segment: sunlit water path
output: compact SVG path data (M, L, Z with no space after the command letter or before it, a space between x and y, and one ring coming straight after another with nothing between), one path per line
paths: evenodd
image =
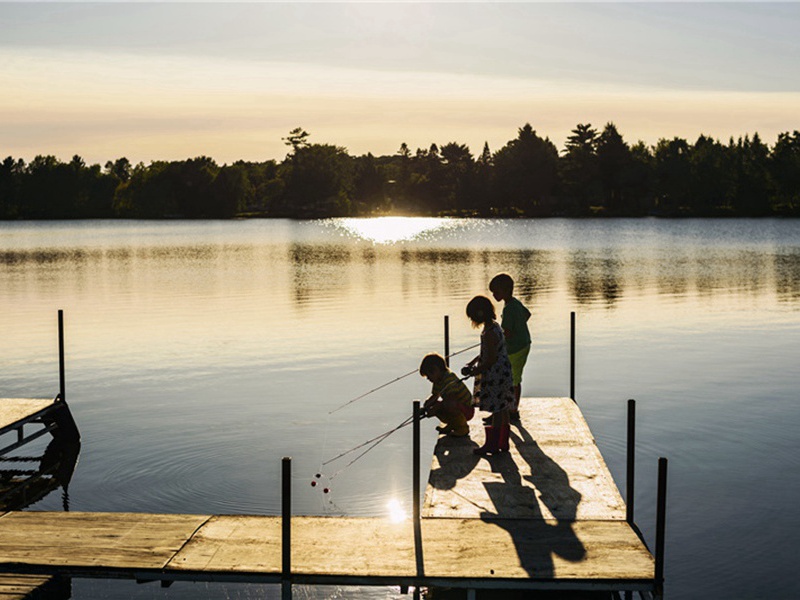
M800 519L794 506L800 490L798 351L800 347L800 225L788 220L714 220L526 221L386 218L313 221L0 223L0 396L47 396L57 391L56 309L67 312L68 394L83 437L81 458L69 491L72 510L278 514L280 456L294 457L296 513L394 516L410 512L409 430L403 430L330 481L330 495L309 486L323 461L400 423L429 386L414 374L331 415L330 411L367 390L414 369L425 352L442 350L442 315L450 315L452 350L475 344L478 336L463 317L464 305L500 270L515 275L518 295L533 311L534 348L523 385L525 396L568 394L569 311L578 314L577 398L619 485L624 486L625 401L638 399L637 523L652 542L654 526L656 457L670 457L666 590L672 597L729 598L798 597L800 586L792 575ZM74 581L73 598L277 597L278 589L178 583L167 590L125 582ZM62 498L52 494L33 508L60 511ZM426 428L423 452L430 453L435 437L432 422ZM325 598L330 590L303 589L297 597ZM374 590L371 597L396 597L396 590ZM361 597L364 591L338 590L339 597Z

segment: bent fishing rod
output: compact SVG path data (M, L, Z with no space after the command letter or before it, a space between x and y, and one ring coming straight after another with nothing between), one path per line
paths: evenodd
M350 405L351 404L368 396L375 392L380 390L409 376L419 372L418 369L415 369L379 386L368 391L348 401L334 409L328 412L329 415L334 413ZM447 355L445 358L450 358L476 348L480 346L480 343L471 346Z

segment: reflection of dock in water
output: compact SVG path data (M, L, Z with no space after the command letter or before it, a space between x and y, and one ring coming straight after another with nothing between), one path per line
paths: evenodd
M496 590L635 591L650 595L659 593L653 557L625 519L625 506L577 406L568 398L527 398L522 402L522 425L512 427L511 452L486 459L472 455L473 441L441 437L436 447L417 542L413 522L393 523L383 518L307 517L288 518L240 515L168 515L125 513L8 512L0 516L0 563L21 573L106 578L128 578L140 581L208 581L332 585L384 585L449 587L474 594L476 590ZM285 554L282 539L290 540Z

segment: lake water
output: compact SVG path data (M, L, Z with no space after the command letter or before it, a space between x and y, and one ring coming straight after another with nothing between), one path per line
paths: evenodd
M414 370L425 353L443 350L443 316L450 315L452 351L475 344L479 338L464 316L464 305L499 271L509 271L517 281L516 295L532 310L533 348L523 383L524 396L569 395L569 313L576 310L578 337L576 396L615 479L625 492L626 399L637 399L637 522L651 545L654 534L657 457L670 458L665 589L671 598L800 598L795 539L799 533L800 429L800 222L789 220L564 220L338 219L317 221L101 222L0 223L0 397L49 397L58 392L56 309L65 310L67 350L67 395L83 438L80 460L68 490L70 510L280 514L280 457L293 456L295 514L385 515L392 506L411 512L410 429L402 430L330 481L330 495L308 485L317 471L333 476L338 466L320 467L323 461L402 422L415 398L425 397L430 385L415 373L335 413L329 412L364 392ZM73 598L279 598L277 587L178 583L165 591L153 584L74 580ZM296 597L400 598L397 589L369 590L296 588ZM430 420L423 426L423 463L430 455L436 435ZM61 511L63 497L55 492L31 508ZM458 368L471 353L452 359Z

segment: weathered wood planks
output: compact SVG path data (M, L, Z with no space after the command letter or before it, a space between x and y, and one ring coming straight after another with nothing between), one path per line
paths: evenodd
M498 580L576 582L596 579L637 581L653 579L653 559L624 521L588 521L569 523L547 520L422 519L423 570L418 573L411 522L394 523L382 518L296 517L292 519L292 575L307 582L337 581L342 584L411 580L422 577L454 584L463 581L490 583ZM68 574L97 573L102 569L128 572L129 576L147 571L159 573L161 578L190 573L197 579L213 580L225 575L242 581L278 579L281 572L280 517L256 516L150 515L143 514L13 512L0 517L0 563L58 567L54 571Z
M54 400L17 398L0 398L0 432L22 421L26 420L40 412L51 407L55 404Z
M0 516L0 563L18 563L35 565L94 567L106 569L162 569L199 527L210 518L206 515L167 515L136 513L25 512L9 512Z
M0 574L0 600L27 600L38 597L54 585L53 577L45 575L4 574Z
M520 404L521 422L511 426L510 453L488 458L476 457L471 450L484 441L483 427L479 418L472 419L470 438L440 438L435 450L422 513L424 517L545 519L568 520L625 520L625 505L577 405L570 398L523 398Z

